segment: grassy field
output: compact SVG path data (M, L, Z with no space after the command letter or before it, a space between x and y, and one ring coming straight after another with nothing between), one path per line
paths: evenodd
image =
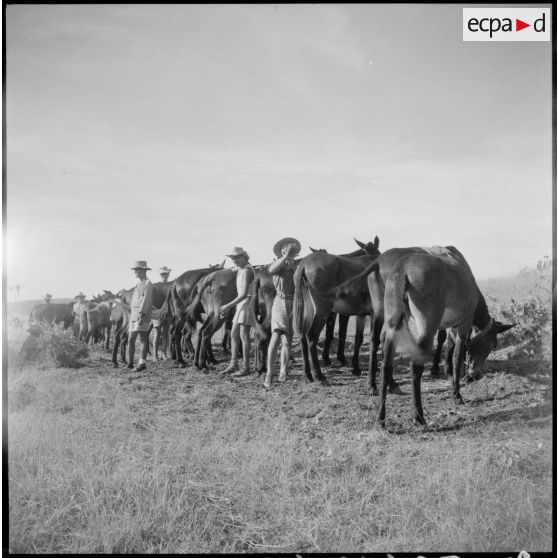
M149 363L149 371L139 373L111 368L110 354L95 348L78 370L17 364L17 351L26 333L16 325L9 327L9 540L11 553L160 552L401 552L550 551L552 547L552 423L551 363L547 360L550 325L540 327L537 354L516 352L513 334L487 362L485 377L462 388L465 405L454 407L446 379L423 378L423 400L428 427L415 427L411 420L410 384L404 361L400 361L395 375L406 395L388 397L386 431L373 426L378 399L367 394L365 377L353 377L348 368L335 366L325 369L332 386L305 385L301 380L299 354L290 378L267 393L256 375L236 380L219 376L227 358L216 349L220 364L208 372L173 368L171 362ZM508 292L499 295L496 284L490 294L495 308L507 303ZM365 348L360 365L365 369L368 353ZM528 327L532 316L524 316L523 326ZM534 295L528 288L522 300Z

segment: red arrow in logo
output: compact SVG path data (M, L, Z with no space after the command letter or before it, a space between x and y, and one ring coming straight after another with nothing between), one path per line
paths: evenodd
M531 25L521 20L516 18L516 31L519 31L528 27Z

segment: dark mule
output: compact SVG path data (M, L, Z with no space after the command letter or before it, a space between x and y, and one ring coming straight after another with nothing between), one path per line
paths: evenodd
M325 337L322 352L322 358L324 365L329 366L331 363L329 354L334 335L335 324L337 320L339 325L338 336L337 354L336 357L340 364L344 366L346 365L345 349L347 329L350 316L330 312L325 327ZM360 348L363 339L364 325L365 320L364 316L357 315L355 318L356 323L355 340L355 347ZM365 251L361 248L349 253L339 255L345 257L355 257L364 255ZM358 375L359 367L358 356L353 355L352 363L354 372ZM310 247L311 252L328 252L324 249L315 249Z
M383 253L366 269L357 276L348 281L346 285L340 285L337 289L350 288L352 283L360 281L362 277L367 277L368 288L370 294L372 311L371 315L370 338L370 356L368 369L369 385L370 392L375 395L378 393L376 382L376 377L378 369L378 352L382 329L384 325L384 286L388 276L400 258L416 254L420 255L436 253L443 255L452 250L458 251L451 247L436 247L432 248L410 247L408 248L393 248ZM488 311L482 294L478 290L478 307L475 311L475 317L474 324L476 328L484 329L486 316ZM438 364L441 354L442 346L445 339L444 333L440 332L436 351L433 361L433 376L439 375L439 368ZM451 375L452 371L451 361L453 357L453 348L450 342L446 356L446 369ZM477 354L475 355L476 368L482 366L483 358L479 365ZM390 377L390 389L396 384Z
M61 303L42 303L34 306L30 313L29 321L29 325L39 322L62 324L65 329L66 329L73 325L74 321L73 309L74 301L67 304Z
M411 357L412 389L415 421L425 425L421 399L421 379L425 363L431 356L434 337L439 329L449 328L455 343L452 359L453 371L452 385L454 401L462 404L459 381L469 334L474 324L481 331L468 343L474 368L481 366L491 350L495 347L497 334L514 326L501 324L492 319L469 266L462 254L454 246L425 249L411 249L406 254L399 249L399 258L387 251L381 256L393 262L384 280L381 273L383 262L378 258L372 267L368 280L375 318L378 305L376 299L383 293L383 311L385 336L383 343L384 358L382 367L381 398L378 420L381 426L385 426L385 406L387 387L393 372L393 362L396 351Z
M367 315L370 311L370 303L368 291L364 278L337 294L334 291L335 287L362 272L380 253L378 249L379 240L376 236L374 241L366 244L356 241L365 254L353 257L332 255L324 252L312 253L301 260L294 276L295 288L293 315L293 324L296 333L300 335L305 376L306 381L320 380L323 384L328 382L320 369L317 353L317 344L320 333L327 321L331 311L344 315ZM353 372L358 374L359 339L355 339L355 354L353 358Z
M253 311L255 318L255 370L260 374L266 371L268 345L271 337L271 311L276 294L276 290L273 281L273 277L267 269L267 266L254 266L255 278L251 286L252 304Z
M170 331L172 320L172 316L167 312L163 308L166 297L173 285L174 281L162 282L153 283L153 301L152 324L155 334L153 342L153 353L156 360L159 360L159 348L161 347L163 358L167 357L167 351L170 345Z
M87 332L84 340L87 344L100 338L104 335L104 345L107 351L109 350L110 340L110 335L112 326L110 318L113 303L111 300L98 303L89 303L86 307L84 312L87 320Z
M172 286L167 292L164 303L162 307L161 320L170 320L170 335L173 354L173 360L181 367L188 366L183 357L182 337L184 328L186 321L186 310L196 292L194 288L200 279L217 269L222 269L224 262L223 264L200 269L186 271L175 279ZM194 350L188 334L185 340L187 351L193 354Z
M197 322L201 321L203 326L199 329L194 358L194 365L201 369L206 368L209 360L216 362L212 355L211 338L223 325L227 321L231 321L235 311L233 307L224 318L219 316L219 307L233 300L237 295L236 283L237 269L220 269L209 274L199 280L196 287L197 293L188 306L185 313L186 319L186 328L192 335L196 330ZM206 318L201 318L204 313Z
M121 361L127 365L126 354L126 349L128 341L128 334L130 311L130 305L125 301L129 292L129 300L134 289L123 292L121 298L116 297L111 311L110 320L115 333L112 357L113 366L116 368L118 367L117 357L120 346Z

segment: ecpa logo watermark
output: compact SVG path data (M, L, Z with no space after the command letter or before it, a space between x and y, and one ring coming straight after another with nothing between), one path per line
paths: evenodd
M551 8L515 8L463 8L463 41L550 41L551 31Z

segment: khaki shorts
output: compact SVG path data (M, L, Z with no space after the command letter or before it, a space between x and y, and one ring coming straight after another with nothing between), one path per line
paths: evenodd
M286 334L288 337L292 337L293 330L292 326L293 304L293 299L291 298L286 299L276 296L273 303L271 314L271 331L279 331Z
M237 305L235 313L233 319L233 323L246 324L244 325L254 326L255 321L251 305L251 297L249 297Z
M150 320L140 320L142 321L137 320L139 321L130 322L129 325L129 332L143 332L141 331L147 332L149 329L150 324Z

